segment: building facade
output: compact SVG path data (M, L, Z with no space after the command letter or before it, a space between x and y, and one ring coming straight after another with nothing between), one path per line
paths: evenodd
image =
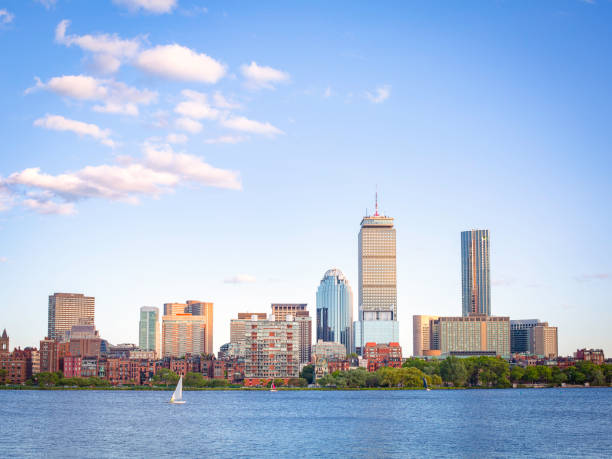
M170 303L164 304L164 315L162 318L162 357L181 357L187 354L197 355L198 354L210 354L213 352L212 343L212 336L207 337L207 328L212 328L212 324L207 323L207 315L202 314L203 309L193 309L193 304L204 304L200 302L192 302L192 304ZM210 315L212 318L212 303L205 303L210 305ZM195 314L186 311L200 312L200 314ZM211 348L207 347L210 342Z
M352 290L347 280L341 270L337 269L330 269L324 274L317 291L316 301L317 315L317 340L321 340L340 343L344 345L348 353L353 352L353 332L352 328L353 324L353 297Z
M299 360L300 364L304 365L309 363L311 359L312 333L312 319L307 308L307 304L281 303L271 304L274 320L285 321L288 314L291 315L294 321L298 324L299 332Z
M449 354L455 351L495 351L496 355L503 356L510 356L510 322L509 317L498 317L482 315L471 315L467 317L441 317L431 322L431 342L434 349L440 350L441 354Z
M413 356L423 356L427 354L427 351L433 350L431 343L431 322L438 319L438 316L424 315L413 315Z
M318 340L316 344L314 345L312 350L313 360L315 360L318 358L323 358L327 360L341 360L346 359L347 353L345 346L341 343L336 342L332 341L328 341Z
M354 345L358 353L362 352L366 342L397 342L399 338L399 329L397 321L396 233L394 226L393 219L379 214L377 204L374 216L367 216L362 219L358 240L359 262L359 292L358 317L354 327Z
M161 358L161 343L159 317L159 308L145 306L140 308L139 333L139 348L148 351L155 351L157 356Z
M462 284L462 316L479 315L491 315L490 282L489 241L489 230L471 230L461 232L461 262Z
M402 364L402 350L400 345L396 341L391 343L366 343L363 354L363 358L368 362L367 367L368 371L372 372L376 371L380 368L385 366L389 367L400 368Z
M545 323L533 327L532 336L533 353L536 355L540 355L549 359L555 359L558 355L558 346L557 327L547 326L549 324Z
M53 339L66 340L65 333L69 331L75 325L94 325L95 313L95 298L73 293L55 293L49 296L48 305L48 338Z
M238 313L238 319L231 319L230 324L230 345L228 348L228 355L231 357L246 357L245 336L245 323L250 320L267 320L267 313Z

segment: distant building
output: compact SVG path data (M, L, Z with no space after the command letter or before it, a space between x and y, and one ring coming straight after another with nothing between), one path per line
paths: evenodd
M461 232L461 262L462 284L462 314L464 317L474 315L491 315L490 282L489 243L489 230L472 230Z
M81 364L82 360L80 356L65 356L63 360L63 374L65 378L81 377Z
M0 338L0 355L6 354L10 353L10 346L9 348L10 341L9 337L7 333L5 328Z
M527 319L523 320L510 320L511 338L511 353L533 353L531 342L532 340L530 336L533 328L542 323L537 319Z
M597 365L602 365L605 361L604 353L602 349L578 349L574 354L575 360L588 361L592 362Z
M75 325L94 325L95 305L95 298L73 293L55 293L49 296L48 307L48 338L53 339L66 340L65 333L69 331Z
M533 353L552 360L558 356L558 346L557 327L552 327L547 324L536 325L532 330Z
M431 334L432 349L440 350L441 354L448 354L454 351L495 351L496 355L505 356L510 356L510 322L509 317L500 317L481 315L471 315L466 317L441 317L432 321Z
M378 214L378 204L376 200L376 210L374 216L365 216L361 222L359 236L359 291L358 316L354 326L354 345L357 353L361 354L366 343L371 342L380 343L397 342L399 338L399 328L397 320L397 286L396 263L396 232L393 222L393 218Z
M427 355L426 352L432 349L431 344L431 322L438 319L438 316L424 315L413 315L413 356L422 356Z
M212 354L212 303L204 303L196 301L188 301L187 304L175 303L164 304L164 315L162 319L162 357L181 357L187 354Z
M558 348L557 327L550 327L547 322L541 322L537 319L529 319L525 320L510 320L511 340L511 354L521 353L539 355L548 358L556 358L558 354Z
M347 354L345 346L341 343L336 342L332 341L328 341L318 340L316 344L313 347L312 352L313 358L323 358L329 361L330 360L338 359L341 360L346 359Z
M220 359L220 360L229 358L229 352L231 345L231 343L226 343L222 345L221 345L219 350L218 353L218 359Z
M389 367L400 368L402 364L402 350L400 345L396 342L392 343L366 343L364 348L363 357L368 363L367 365L368 371L372 372L376 371L380 368L385 366Z
M294 321L298 324L299 332L299 360L300 364L304 365L310 362L311 358L312 332L312 319L307 308L307 304L284 304L274 303L271 306L275 320L285 321L287 315L291 315Z
M329 341L341 343L345 346L347 353L353 352L353 333L352 329L353 323L353 297L352 290L347 279L339 269L330 269L325 274L319 285L316 298L317 316L317 340Z
M139 348L148 351L155 351L158 358L161 357L161 342L159 316L159 308L155 307L144 306L140 308L139 333Z
M300 324L292 319L292 315L288 315L287 320L260 320L256 316L245 322L245 343L246 347L245 368L245 379L288 378L299 377L300 357L299 353L300 337Z
M55 372L59 371L59 342L53 339L47 337L40 341L40 349L39 353L40 357L40 372Z
M252 320L267 320L267 313L238 313L238 319L231 319L230 324L230 345L228 349L228 355L231 357L245 357L246 353L245 342L245 322Z

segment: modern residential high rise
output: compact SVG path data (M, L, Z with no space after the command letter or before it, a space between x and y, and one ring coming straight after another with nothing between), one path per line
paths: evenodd
M557 327L552 327L545 324L539 324L533 328L532 339L534 354L543 356L546 358L553 359L558 356L558 344Z
M207 329L212 329L212 323L207 322L206 308L210 308L210 317L212 317L212 303L204 303L197 301L188 301L187 304L177 303L170 303L164 304L164 315L162 318L162 357L181 357L187 354L191 354L195 355L204 353L209 354L213 353L212 342L212 336L208 337Z
M77 325L94 325L95 301L95 297L87 297L82 294L70 293L55 293L49 296L48 307L48 338L61 340L65 340L65 333L71 330L72 326Z
M399 329L397 319L397 290L396 261L396 231L393 224L393 218L380 215L378 211L378 202L376 198L376 209L373 216L365 216L362 220L359 235L359 293L358 318L354 325L354 345L358 353L361 353L366 343L370 342L379 343L397 342L399 338Z
M462 283L462 316L479 315L491 315L490 292L489 230L471 230L461 232L461 261Z
M353 351L352 341L353 341L352 331L353 321L353 297L352 290L347 280L341 270L337 269L330 269L325 274L318 287L316 300L317 314L317 340L329 341L333 341L344 345L348 354Z
M498 317L482 315L472 315L467 317L440 317L431 321L430 338L432 349L440 350L441 354L447 354L453 352L494 352L498 355L506 357L510 355L510 322L509 317Z
M140 308L139 335L139 348L146 351L155 351L158 358L161 358L161 343L159 317L159 308L155 307L144 306Z
M205 302L190 300L188 300L185 312L190 313L193 315L204 316L206 321L205 340L205 347L209 350L208 353L213 353L213 302Z
M238 319L231 319L230 324L230 344L228 352L233 357L245 357L246 353L245 340L246 322L252 320L267 320L267 313L238 313Z
M426 351L432 350L431 341L431 335L430 333L432 325L432 321L438 319L438 316L424 315L413 315L413 356L424 356Z
M274 316L274 320L281 321L287 320L287 315L291 315L293 319L299 326L299 363L303 365L308 364L311 359L312 333L312 319L307 308L307 304L278 303L271 305L272 309L272 313Z

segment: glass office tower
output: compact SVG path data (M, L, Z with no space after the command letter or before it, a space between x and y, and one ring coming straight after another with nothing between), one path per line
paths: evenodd
M160 351L159 310L157 307L149 307L145 306L140 308L139 337L139 348L143 350L156 351L157 358L161 357Z
M472 315L491 315L490 294L490 275L489 252L489 230L473 230L461 232L462 300L462 314L464 317Z
M330 269L324 274L317 291L316 303L317 311L317 340L332 341L340 343L344 345L347 353L353 352L352 340L353 304L353 297L352 290L347 280L341 270L337 269Z

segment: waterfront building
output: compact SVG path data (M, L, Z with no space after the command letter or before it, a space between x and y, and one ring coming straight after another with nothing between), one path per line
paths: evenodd
M298 304L276 303L271 305L274 320L284 321L288 315L291 315L294 321L298 324L299 334L299 360L300 364L304 365L309 363L311 359L312 333L312 320L307 309L307 304Z
M367 342L383 343L397 342L399 338L399 328L397 320L396 232L394 227L393 218L380 215L378 211L378 204L376 199L376 210L374 216L365 216L362 220L358 240L359 262L359 291L358 314L357 320L354 325L354 345L357 352L362 353L364 347Z
M329 361L330 360L338 359L341 360L346 359L347 353L345 346L341 343L336 342L332 341L328 341L318 340L312 349L313 360L316 360L318 358L323 358Z
M16 350L12 353L5 353L0 355L0 370L4 370L4 372L0 373L0 383L5 384L21 384L25 382L28 376L27 373L27 361L23 354Z
M495 351L496 355L505 357L510 355L510 322L509 317L498 317L483 315L471 315L466 317L441 317L431 322L431 338L432 348L439 350L441 354L447 354L453 351Z
M40 372L54 372L59 371L59 342L53 339L47 337L40 341Z
M51 339L58 339L64 341L66 338L65 334L75 325L94 325L95 305L95 298L75 293L55 293L49 296L48 305L48 337Z
M139 348L146 351L154 351L158 357L161 357L161 342L159 316L159 308L155 307L144 306L140 308L139 333Z
M229 357L245 357L246 353L245 342L245 325L246 321L257 319L260 320L264 320L268 317L266 313L238 313L238 319L231 319L230 324L230 346L228 350Z
M254 315L251 320L245 321L245 346L246 350L245 365L245 379L293 378L299 376L300 358L299 350L300 342L300 324L294 320L290 314L283 320L275 316L273 320L267 319L260 320ZM250 381L248 385L254 383Z
M574 359L582 361L589 361L597 365L602 365L605 361L604 353L602 349L578 349L574 354Z
M489 230L471 230L461 232L461 262L462 284L462 316L479 315L491 315L490 286L489 238Z
M522 320L510 320L511 338L511 353L533 353L531 334L532 329L536 326L543 323L536 319L526 319Z
M7 354L10 352L10 346L9 348L10 340L7 334L6 329L4 329L2 334L0 338L0 355Z
M431 345L431 322L438 319L438 316L426 315L413 315L413 356L423 356L427 355L429 351L433 349Z
M177 303L164 303L164 315L162 319L162 357L179 357L189 354L213 353L212 342L212 335L206 331L212 331L212 324L207 321L212 318L212 303L204 303L197 301L188 301L187 304Z
M363 358L368 361L367 366L368 371L372 372L376 371L380 368L385 366L389 367L400 368L402 364L402 349L398 342L384 343L377 343L369 342L364 346Z
M353 318L353 297L352 290L347 280L341 270L337 269L330 269L324 274L317 291L316 301L317 321L317 340L330 341L340 343L344 345L347 353L353 352L353 330L352 332Z
M82 376L81 371L81 366L82 360L80 356L74 356L65 356L63 360L63 375L65 378L80 377Z
M534 354L542 356L549 359L555 359L558 355L558 346L557 327L548 326L545 322L545 324L540 324L532 328L532 339Z

